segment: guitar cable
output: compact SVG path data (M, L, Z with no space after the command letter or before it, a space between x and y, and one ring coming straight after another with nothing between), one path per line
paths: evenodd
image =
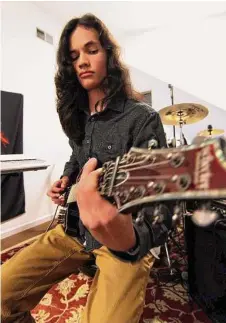
M46 233L50 230L53 223L56 217L57 211L60 205L57 205L57 207L54 214L53 218L51 222L47 228L45 232Z

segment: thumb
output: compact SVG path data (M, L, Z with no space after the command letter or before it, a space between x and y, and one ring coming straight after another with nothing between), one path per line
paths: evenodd
M81 175L81 179L83 179L93 171L96 169L97 165L97 159L95 158L90 158L86 164L84 165L83 170Z

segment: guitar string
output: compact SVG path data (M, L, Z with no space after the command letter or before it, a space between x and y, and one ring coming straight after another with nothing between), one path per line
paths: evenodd
M145 157L144 158L143 160L129 163L125 162L127 161L119 162L119 169L122 168L133 166L136 166L137 163L138 165L143 163L144 162L148 162L152 164L150 165L154 165L153 163L157 157L155 156L154 156L151 161L149 158ZM108 171L111 170L113 170L115 166L115 163L113 162L108 169ZM162 163L165 161L161 162ZM121 164L122 162L122 166Z
M148 165L143 165L132 168L129 168L128 171L132 171L141 169L145 169L146 167L146 169L155 168L159 166L165 165L169 163L169 160L165 161L164 161ZM119 166L119 172L121 168L126 168L122 166ZM131 166L133 166L132 164ZM128 165L127 166L128 168Z
M139 180L154 179L169 179L173 176L169 175L168 176L166 175L157 175L155 176L130 176L128 179L129 183L131 179L132 180ZM121 178L119 177L117 178L116 179L116 180Z
M169 160L165 161L161 161L163 162L154 163L149 165L143 165L135 167L128 169L128 171L134 171L144 169L150 169L155 168L160 166L165 165L169 163ZM127 164L129 165L119 166L118 173L119 175L120 173L121 168L129 167L131 166L135 166L132 164ZM111 178L111 173L109 172L105 178L105 180L107 180ZM126 171L122 170L121 173L125 172ZM158 176L162 176L160 175L156 175L155 178ZM103 184L104 183L100 183L101 187ZM148 176L147 176L147 178L153 178ZM166 177L164 178L170 178L170 176ZM75 184L71 186L73 187L77 184ZM117 176L116 179L117 181ZM130 178L131 180L131 177Z

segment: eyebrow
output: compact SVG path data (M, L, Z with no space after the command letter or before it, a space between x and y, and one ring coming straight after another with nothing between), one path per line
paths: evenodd
M95 41L91 41L87 42L84 46L84 48L86 48L92 45L97 45L99 44ZM76 49L72 49L71 51L70 49L70 53L73 53L77 51Z

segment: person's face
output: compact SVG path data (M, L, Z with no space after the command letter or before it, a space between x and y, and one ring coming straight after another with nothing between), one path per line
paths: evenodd
M71 57L73 61L73 65L79 81L82 86L88 91L92 90L99 87L102 81L107 75L107 57L106 52L99 42L98 35L95 29L87 29L82 26L78 26L71 35L70 40L70 49Z

